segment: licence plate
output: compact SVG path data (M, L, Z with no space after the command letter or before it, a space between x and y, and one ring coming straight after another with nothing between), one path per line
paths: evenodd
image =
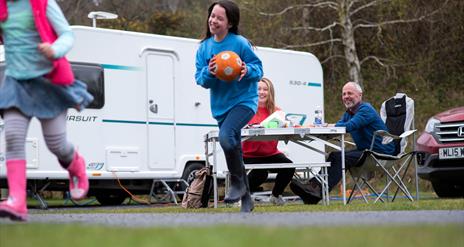
M464 158L464 147L450 147L448 148L440 148L439 151L439 159L453 159Z

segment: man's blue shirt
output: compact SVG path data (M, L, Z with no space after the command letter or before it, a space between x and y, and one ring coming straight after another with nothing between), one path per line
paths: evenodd
M371 143L374 132L378 130L387 130L387 128L375 109L373 108L371 104L365 102L361 102L354 112L346 111L343 115L341 119L334 126L341 127L346 127L346 132L350 133L357 147L357 149L362 151L370 148ZM385 145L382 144L382 138L378 135L374 143L373 151L380 153L393 155L395 151L395 147L393 141Z

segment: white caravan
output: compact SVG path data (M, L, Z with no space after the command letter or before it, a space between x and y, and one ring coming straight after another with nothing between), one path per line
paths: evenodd
M204 135L209 131L217 129L217 122L211 117L209 91L195 84L195 55L200 40L80 26L73 26L75 44L67 57L72 63L77 78L86 82L95 99L91 106L82 112L68 110L68 139L74 143L85 158L91 185L90 195L95 195L101 204L119 204L128 196L118 185L117 178L131 193L148 194L155 181L175 181L188 176L193 171L204 165ZM321 65L316 57L309 53L286 50L257 47L256 51L263 63L264 75L275 83L277 104L287 113L306 114L310 122L317 107L323 108L323 77ZM34 119L31 124L27 140L27 167L28 185L37 190L67 190L67 172L60 167L56 159L46 148L38 121ZM294 162L323 161L324 157L317 153L309 154L303 147L280 144ZM2 136L0 150L0 184L5 187L5 175L4 140ZM223 159L218 168L218 177L224 177L225 164Z

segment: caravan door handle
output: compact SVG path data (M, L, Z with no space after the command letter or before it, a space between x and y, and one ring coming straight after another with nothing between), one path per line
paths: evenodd
M157 114L158 112L158 105L154 103L153 104L153 100L150 100L149 103L150 103L149 110L153 113Z

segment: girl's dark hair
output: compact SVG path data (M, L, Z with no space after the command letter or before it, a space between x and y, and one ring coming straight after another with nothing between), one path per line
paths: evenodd
M228 31L235 34L239 34L238 27L240 20L240 11L238 6L235 2L227 0L220 0L222 1L213 2L208 9L208 16L206 22L206 30L205 37L201 40L203 41L211 37L212 36L209 27L209 19L211 15L213 9L215 5L219 5L225 9L226 14L228 21L231 26Z

